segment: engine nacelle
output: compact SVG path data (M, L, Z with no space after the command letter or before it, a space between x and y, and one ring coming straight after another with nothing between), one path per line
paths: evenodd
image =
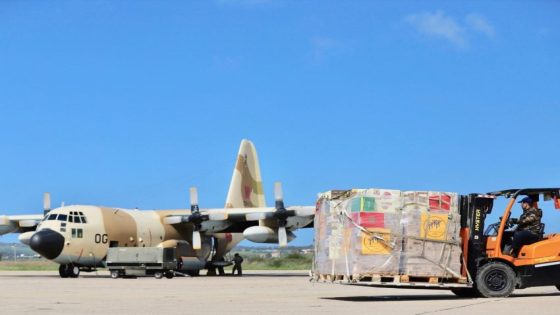
M257 243L278 243L278 231L269 227L265 226L254 226L248 228L244 230L243 235L247 240ZM297 237L290 231L287 231L287 236L289 242Z
M6 216L2 215L1 217L0 215L0 235L11 233L17 230L17 227L9 220L8 216Z

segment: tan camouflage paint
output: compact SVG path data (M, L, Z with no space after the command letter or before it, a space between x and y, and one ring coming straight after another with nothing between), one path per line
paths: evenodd
M67 214L71 211L81 211L87 216L88 224L67 223L66 232L61 233L65 237L66 243L62 253L54 261L62 264L73 263L78 263L85 266L93 266L105 258L111 241L117 241L119 246L149 246L178 247L180 256L192 256L207 259L210 252L210 236L203 236L203 249L195 252L190 245L192 241L192 226L188 224L179 224L171 225L163 223L163 218L172 215L176 216L191 214L190 210L185 209L150 211L143 211L91 206L68 206L52 210L51 213L63 213ZM257 154L253 144L247 140L242 140L226 201L226 208L266 207ZM213 235L218 239L216 257L221 258L243 239L242 233L217 233ZM37 229L49 228L60 233L60 221L44 221ZM84 235L81 239L71 237L72 224L76 228L82 228ZM97 234L107 234L106 241L99 243L94 241Z
M226 201L225 208L237 208L260 207L265 207L266 205L260 170L258 157L253 143L247 140L242 140L237 158L236 163Z
M226 201L225 208L265 207L266 204L261 176L259 160L254 144L250 140L243 139L241 142ZM243 233L232 233L228 235L222 233L214 234L218 240L217 249L215 256L218 259L222 257L244 239Z

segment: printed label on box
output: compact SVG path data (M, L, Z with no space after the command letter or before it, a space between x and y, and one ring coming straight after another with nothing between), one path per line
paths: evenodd
M361 242L362 244L361 253L364 255L385 255L390 254L392 249L389 245L391 240L391 235L389 229L369 229L367 230L375 233L371 235L363 232L362 233L362 238Z
M445 240L446 236L448 219L448 214L432 214L422 213L421 218L421 237L428 239L437 240Z
M451 206L451 196L448 194L443 193L439 193L436 195L430 195L429 198L429 206L430 210L438 210L449 211Z
M357 224L365 228L385 228L384 219L384 213L359 212L361 213L352 213L351 216L353 221Z

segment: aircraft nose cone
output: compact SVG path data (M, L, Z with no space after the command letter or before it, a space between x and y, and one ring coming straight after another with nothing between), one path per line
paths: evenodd
M45 229L34 233L30 240L29 246L36 252L48 259L53 259L59 256L63 249L64 245L64 237L59 233L49 229Z

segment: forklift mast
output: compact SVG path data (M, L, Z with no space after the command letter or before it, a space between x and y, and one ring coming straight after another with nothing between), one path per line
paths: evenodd
M463 239L463 242L468 241L468 252L464 253L467 259L468 269L472 271L475 270L480 260L486 259L486 238L484 235L486 216L490 214L493 208L494 200L495 196L478 194L460 195L460 203L461 225L462 230L468 231L468 240Z

